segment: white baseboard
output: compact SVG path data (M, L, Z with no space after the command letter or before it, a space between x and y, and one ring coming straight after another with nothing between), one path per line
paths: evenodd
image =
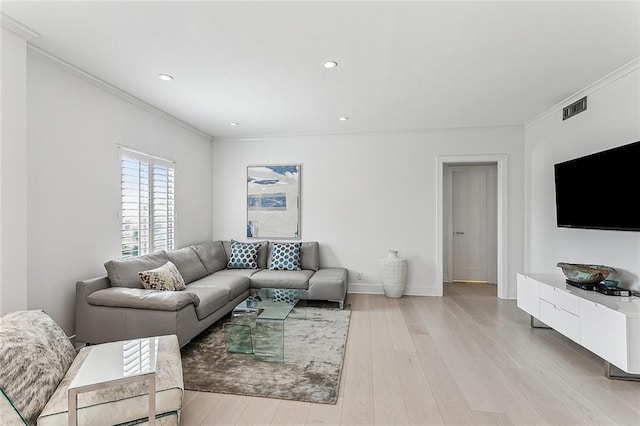
M347 289L347 293L362 294L383 294L383 290L381 284L356 283L349 283Z
M348 284L347 293L358 294L384 294L383 289L381 284L369 283L356 283L352 282ZM430 287L422 287L408 286L405 290L404 295L409 296L433 296L438 297L442 296L440 288Z

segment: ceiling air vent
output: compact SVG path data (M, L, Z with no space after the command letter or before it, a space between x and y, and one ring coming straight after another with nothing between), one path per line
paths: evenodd
M584 97L579 100L568 106L563 109L563 120L570 118L586 110L587 108L587 97Z

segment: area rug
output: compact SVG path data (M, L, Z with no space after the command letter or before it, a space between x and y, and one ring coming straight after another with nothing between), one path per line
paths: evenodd
M182 348L182 358L184 388L189 390L255 396L318 403L335 404L337 400L351 312L347 305L344 310L331 307L313 306L295 307L286 322L284 335L284 363L277 363L260 361L250 354L227 354L224 324L230 320L228 316L217 322Z

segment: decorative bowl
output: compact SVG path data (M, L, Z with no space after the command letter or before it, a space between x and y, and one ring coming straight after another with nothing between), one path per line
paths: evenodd
M556 266L560 267L563 273L568 280L577 283L582 283L589 284L598 283L606 279L611 274L615 272L615 269L604 265L596 265L578 264L559 262Z

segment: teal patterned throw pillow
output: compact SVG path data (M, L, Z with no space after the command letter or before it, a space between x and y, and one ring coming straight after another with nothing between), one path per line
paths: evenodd
M270 270L300 270L300 253L301 243L297 242L293 242L291 243L273 243L272 246L271 261Z
M227 267L230 269L258 269L257 258L257 253L262 243L245 243L231 240L231 255Z

